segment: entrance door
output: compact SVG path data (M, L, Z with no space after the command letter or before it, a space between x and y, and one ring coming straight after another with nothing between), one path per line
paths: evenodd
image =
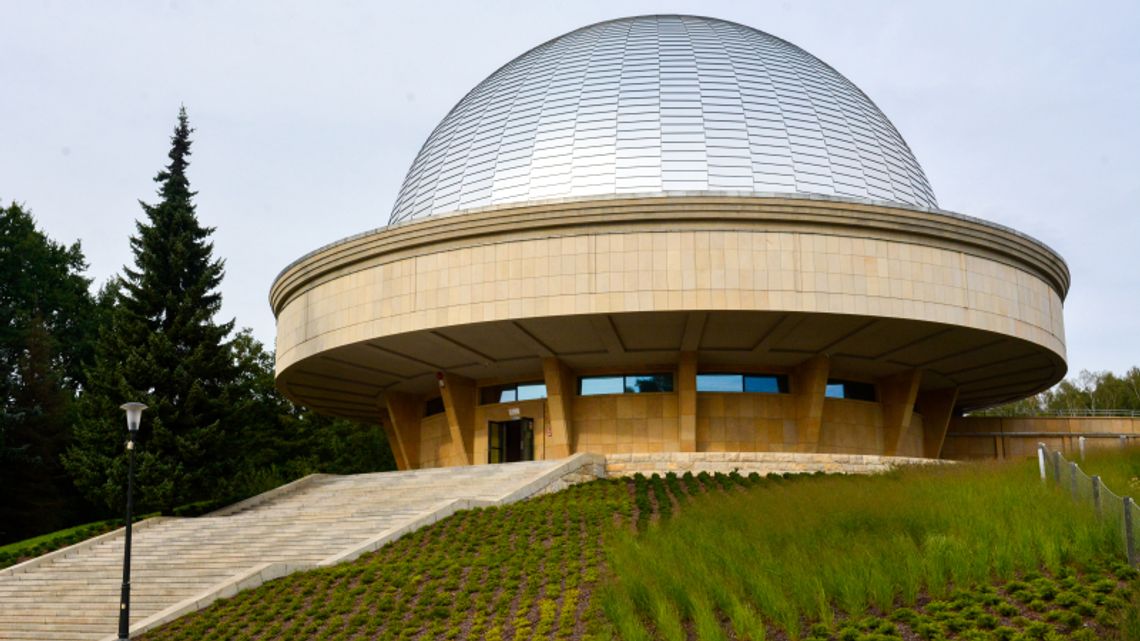
M534 445L533 422L529 417L515 420L498 422L494 421L489 422L488 463L499 463L525 461L534 460Z

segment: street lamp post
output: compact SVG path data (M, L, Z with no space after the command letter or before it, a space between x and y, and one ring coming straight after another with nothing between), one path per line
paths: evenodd
M120 406L126 413L128 432L128 440L126 446L128 453L128 481L126 511L124 559L119 618L119 631L118 636L120 641L129 641L130 568L130 560L132 536L133 487L134 465L134 440L140 424L142 411L146 409L146 405L138 402L128 402Z

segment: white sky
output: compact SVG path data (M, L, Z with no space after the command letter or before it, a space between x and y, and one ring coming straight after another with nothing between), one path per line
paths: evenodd
M61 242L81 241L97 285L129 263L128 239L141 212L137 200L155 201L153 175L164 165L179 103L185 103L196 131L190 175L202 223L216 227L215 253L226 260L223 313L271 346L275 323L266 299L272 279L286 264L321 245L385 224L404 174L431 129L467 91L501 65L543 41L599 20L650 13L691 13L737 21L791 41L832 65L865 91L894 122L922 164L943 208L1015 227L1045 242L1066 257L1074 282L1065 306L1071 375L1082 369L1122 371L1140 363L1140 96L1140 2L1004 2L961 0L941 2L690 2L675 1L475 2L195 2L2 0L0 18L0 201L25 203L49 235Z

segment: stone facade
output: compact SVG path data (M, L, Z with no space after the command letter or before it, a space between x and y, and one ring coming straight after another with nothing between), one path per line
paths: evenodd
M949 418L955 412L1023 396L1055 383L1065 373L1062 301L1069 283L1065 264L1051 250L1011 230L947 213L821 198L670 194L656 197L603 198L501 207L431 218L362 235L309 255L283 271L270 294L278 320L277 384L287 396L320 411L383 424L401 469L487 463L489 423L525 417L534 428L533 457L562 458L579 451L612 454L675 452L800 452L937 458L941 455ZM583 375L670 374L672 391L583 397L577 388ZM697 392L699 373L762 373L788 379L786 394ZM548 398L503 404L480 404L480 389L527 382L544 382ZM854 381L876 389L868 400L826 398L831 379Z
M939 217L899 208L808 201L798 206L790 199L739 198L736 207L763 213L765 205L785 206L787 221L808 223L815 209L836 219L798 231L772 231L766 220L712 221L692 230L661 215L645 220L645 207L668 204L656 199L631 203L603 201L614 216L640 214L620 227L564 222L556 234L527 230L559 207L518 207L485 213L513 219L488 237L478 214L463 222L485 232L476 242L455 242L464 236L452 216L381 231L328 248L285 270L272 291L277 316L277 372L320 352L359 341L446 326L542 316L697 309L773 310L884 316L953 324L1012 335L1064 355L1062 307L1063 285L1049 282L1055 277L996 253L1002 246L995 242L986 250L965 247L947 217L940 237L907 238L898 231L867 233L841 227L844 223L868 226L861 214L893 212L899 229L911 217ZM314 268L322 269L319 278L295 289L294 279ZM708 198L691 198L692 206L718 210ZM421 234L406 238L414 230L442 236L425 245ZM993 229L971 231L997 235ZM370 252L362 265L360 251Z

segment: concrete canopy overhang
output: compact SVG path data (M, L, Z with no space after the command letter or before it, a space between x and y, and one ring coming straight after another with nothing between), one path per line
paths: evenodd
M596 198L491 208L431 218L363 234L314 252L286 268L273 284L270 301L278 318L277 384L289 398L322 412L365 420L380 418L386 392L431 395L439 371L484 381L541 378L541 358L555 356L576 370L672 367L681 351L697 352L701 368L791 368L820 353L831 356L833 375L876 380L908 369L921 369L923 390L959 387L958 408L965 410L1020 398L1049 387L1065 375L1062 304L1070 279L1064 261L1045 245L1010 229L955 214L858 201L812 197L668 194L642 197Z

